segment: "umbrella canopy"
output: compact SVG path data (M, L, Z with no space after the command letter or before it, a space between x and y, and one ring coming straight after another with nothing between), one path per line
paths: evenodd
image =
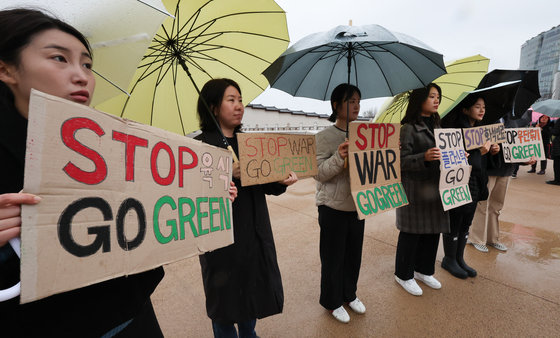
M129 88L130 97L122 96L103 103L95 108L118 116L130 119L181 134L187 134L199 128L196 112L198 89L211 79L224 77L233 79L240 85L244 101L249 102L263 91L269 83L260 73L285 50L289 42L285 13L273 0L167 0L163 2L175 18L165 20L138 67L132 83Z
M533 111L542 114L547 115L550 117L560 117L560 100L556 100L548 99L550 100L546 100L534 103L532 106Z
M486 112L482 121L483 125L495 123L503 116L512 111L513 107L514 99L522 82L521 80L516 80L497 84L493 86L466 92L463 92L455 102L442 114L442 125L454 125L453 120L462 114L463 102L472 96L482 96L485 101Z
M364 26L339 26L329 31L312 34L298 41L281 55L275 62L263 72L273 88L279 89L292 95L323 100L328 100L333 89L341 83L350 83L360 88L362 99L395 95L407 90L424 86L446 72L442 55L418 40L405 34L392 32L378 25L366 25Z
M475 55L446 63L447 74L442 75L433 81L441 87L442 91L442 96L439 107L439 111L446 111L464 91L474 90L488 70L490 60L483 56L479 55ZM375 122L382 123L400 123L406 112L408 105L409 92L405 92L387 100L380 111L374 119Z
M70 24L86 36L91 44L94 59L93 70L96 75L96 85L95 94L92 101L93 105L125 92L135 72L137 65L146 51L153 37L164 19L170 15L165 8L160 0L105 0L83 1L55 0L1 0L0 9L20 7L37 9L50 14Z
M539 89L538 78L538 70L509 70L497 69L485 75L478 86L477 89L485 88L493 86L499 83L510 81L521 80L522 82L514 98L514 102L512 106L511 115L514 119L518 119L522 117L527 110L537 99L541 97Z

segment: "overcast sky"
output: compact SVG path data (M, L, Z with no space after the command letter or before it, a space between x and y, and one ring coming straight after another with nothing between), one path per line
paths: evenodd
M347 25L351 18L354 26L373 24L378 24L390 30L411 35L443 54L445 62L477 54L480 54L491 59L489 69L518 69L521 44L542 32L560 24L560 0L433 0L429 1L405 0L275 0L286 12L291 44L311 33L329 30L338 25ZM330 113L329 104L316 100L297 98L275 89L268 89L252 102L286 108L323 113ZM379 106L385 99L362 100L362 111Z

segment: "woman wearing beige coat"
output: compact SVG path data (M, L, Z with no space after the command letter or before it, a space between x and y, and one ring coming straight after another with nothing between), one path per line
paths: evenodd
M347 121L355 121L359 115L361 93L357 87L346 84L341 84L334 89L330 99L333 112L329 120L336 123L316 135L318 173L315 177L317 182L316 201L320 231L321 285L320 304L332 313L335 319L346 324L350 319L349 315L343 306L345 302L355 313L364 314L366 310L364 304L356 296L357 284L361 262L362 248L364 229L364 220L359 220L350 191L350 181L348 167L343 164L348 155L348 142L346 138L346 131Z

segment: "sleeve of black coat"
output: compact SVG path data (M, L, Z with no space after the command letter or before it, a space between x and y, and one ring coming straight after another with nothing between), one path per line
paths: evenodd
M501 168L504 162L503 159L503 153L501 145L500 146L500 151L494 155L490 154L489 153L487 157L486 155L486 170L495 169Z
M279 195L283 193L287 190L287 186L283 184L276 182L272 182L274 183L263 184L262 187L265 193L265 194L272 195Z
M560 135L560 120L558 120L554 122L554 126L552 127L551 134L557 137L559 137Z

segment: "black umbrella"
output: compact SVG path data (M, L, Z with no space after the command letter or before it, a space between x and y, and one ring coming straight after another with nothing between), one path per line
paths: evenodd
M538 76L538 70L511 70L497 69L485 75L479 84L477 89L487 88L503 82L521 80L521 84L518 89L514 98L514 102L512 106L511 115L513 119L520 119L526 111L537 99L541 97L539 89Z
M472 96L480 96L484 98L486 110L482 123L483 125L496 123L499 119L513 110L513 104L522 82L521 80L516 80L497 84L490 87L479 89L473 91L463 92L455 102L442 114L442 125L447 126L454 125L453 121L461 114L464 106L462 103Z

